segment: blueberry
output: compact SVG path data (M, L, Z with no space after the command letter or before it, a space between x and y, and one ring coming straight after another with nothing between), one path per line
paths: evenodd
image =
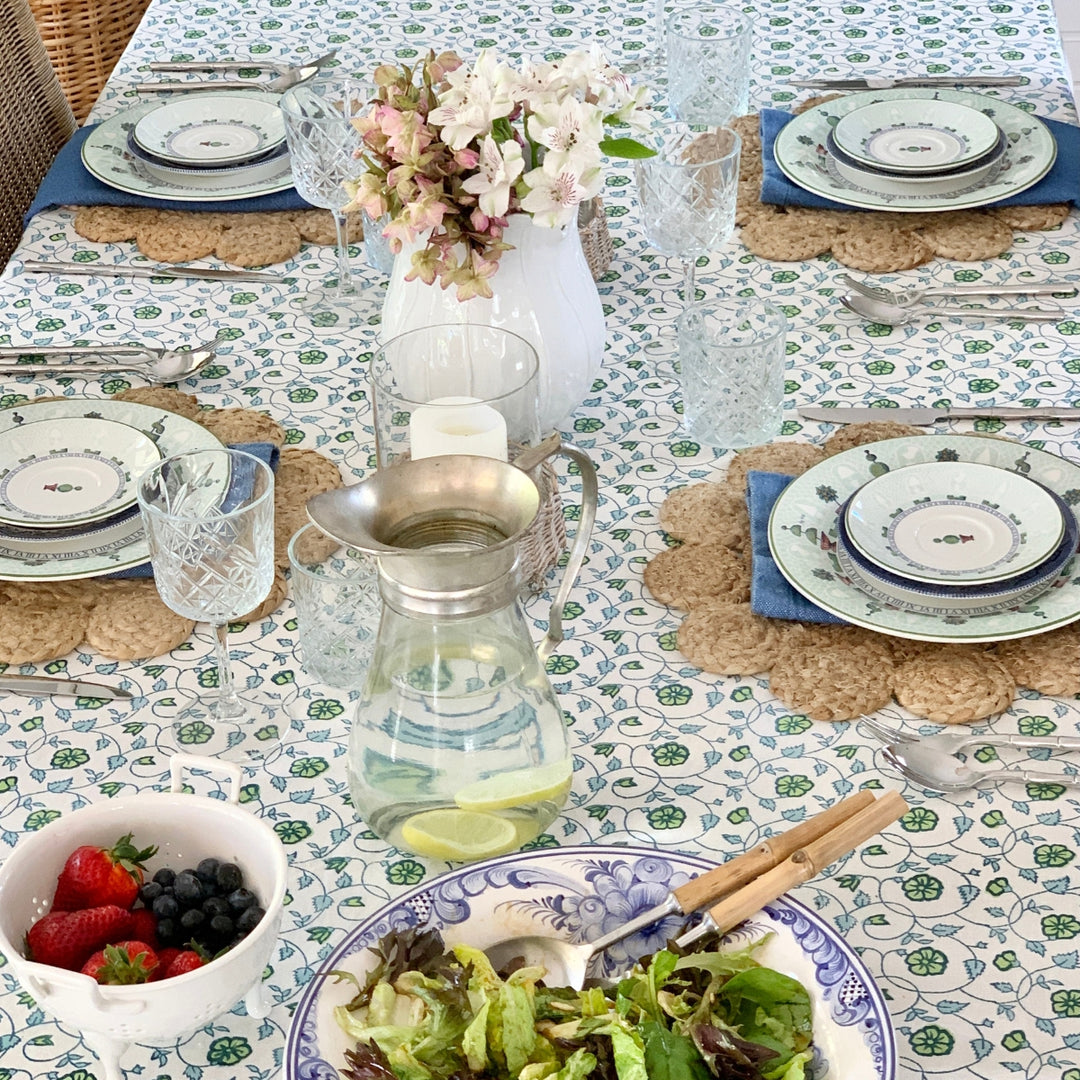
M164 887L172 885L176 876L175 871L166 867L158 870L154 875L152 880Z
M236 932L236 927L232 918L226 915L216 915L210 921L209 928L211 933L218 939L222 941L228 940L232 938Z
M230 893L227 899L230 906L234 911L239 912L243 911L257 904L257 898L252 892L244 888L239 888Z
M142 885L139 891L139 896L145 906L150 907L156 899L164 894L164 889L162 885L155 881L151 881Z
M256 904L243 910L236 920L236 930L244 934L248 933L256 927L266 912Z
M228 916L232 910L227 900L223 897L217 896L212 896L203 901L201 908L205 915L211 920L217 916Z
M191 905L200 903L204 896L202 884L193 871L185 870L176 876L174 887L174 897L183 904Z
M159 919L173 919L177 917L180 910L179 905L173 896L162 895L152 902L151 909L154 915Z
M233 863L221 863L217 869L216 880L219 889L222 894L227 894L243 886L243 874L237 865Z
M173 945L177 943L178 931L177 923L171 918L159 918L156 929L157 936L160 943L164 946Z
M216 881L216 876L220 862L217 858L212 857L201 860L195 870L196 875L200 881L207 885L213 885Z
M206 918L202 911L198 909L189 909L182 914L179 921L183 930L189 933L200 929L205 925Z

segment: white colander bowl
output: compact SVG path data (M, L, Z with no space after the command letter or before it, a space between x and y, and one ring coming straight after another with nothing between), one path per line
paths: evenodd
M208 758L177 754L171 758L171 791L120 796L101 804L84 807L23 838L0 869L0 949L24 989L65 1027L80 1034L101 1060L107 1080L123 1080L119 1059L130 1042L169 1043L202 1027L244 998L249 1015L262 1016L267 1012L261 991L262 976L278 938L287 881L287 860L281 842L271 828L237 805L242 774L238 766ZM23 941L30 926L49 910L58 875L69 853L83 844L109 846L130 831L140 846L158 844L158 853L146 864L150 874L167 865L179 871L211 856L236 863L267 913L255 929L229 952L196 971L159 982L129 986L101 986L89 976L26 960ZM229 801L182 793L182 775L185 768L229 775Z

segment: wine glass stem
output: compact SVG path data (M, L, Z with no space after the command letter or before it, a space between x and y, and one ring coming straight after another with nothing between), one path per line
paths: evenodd
M236 693L232 675L227 641L228 623L214 624L215 656L218 680L218 698L213 711L219 717L235 716L241 707Z
M682 296L684 309L696 300L696 284L695 280L696 264L696 257L683 257L682 262L683 275L682 290Z
M348 236L348 220L346 215L341 209L333 209L332 213L334 218L337 240L338 278L337 290L339 294L345 294L352 290L352 281L349 263Z
M665 4L665 0L656 0L654 16L652 55L655 63L662 67L666 57Z

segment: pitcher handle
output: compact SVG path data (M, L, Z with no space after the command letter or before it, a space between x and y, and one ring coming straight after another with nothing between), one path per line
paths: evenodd
M564 640L562 624L563 612L571 590L575 585L584 562L595 522L598 499L598 483L596 471L591 459L577 448L559 443L554 451L563 454L578 464L582 481L581 513L567 563L555 597L550 609L548 631L537 650L541 660L545 662L555 647Z

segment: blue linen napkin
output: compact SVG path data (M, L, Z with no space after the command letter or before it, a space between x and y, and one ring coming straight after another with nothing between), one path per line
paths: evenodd
M222 509L228 510L235 506L251 487L254 477L254 464L246 468L242 467L235 471ZM258 458L276 472L280 457L280 450L275 444L269 443L230 444L230 449L239 450ZM152 563L148 562L104 575L104 577L121 579L132 578L153 578Z
M1049 173L1031 188L997 202L992 205L1041 205L1066 202L1080 203L1080 127L1051 119L1041 118L1051 131L1057 143L1057 158ZM773 154L773 144L781 129L794 117L790 112L774 109L762 109L760 113L760 128L764 174L760 198L763 203L813 208L846 210L852 208L808 191L790 181L780 169Z
M751 533L752 575L751 584L751 608L754 613L765 617L816 623L843 624L845 621L821 608L798 592L781 573L773 558L768 542L768 523L773 506L780 494L794 478L787 475L751 470L747 474L747 496Z
M302 199L293 186L275 193L241 199L192 202L177 200L150 199L142 195L128 193L104 184L89 173L82 162L81 151L83 144L95 125L91 125L75 132L59 153L41 184L24 219L24 227L36 213L65 205L87 206L94 205L134 206L187 211L216 211L233 212L303 210L312 209L311 204Z

